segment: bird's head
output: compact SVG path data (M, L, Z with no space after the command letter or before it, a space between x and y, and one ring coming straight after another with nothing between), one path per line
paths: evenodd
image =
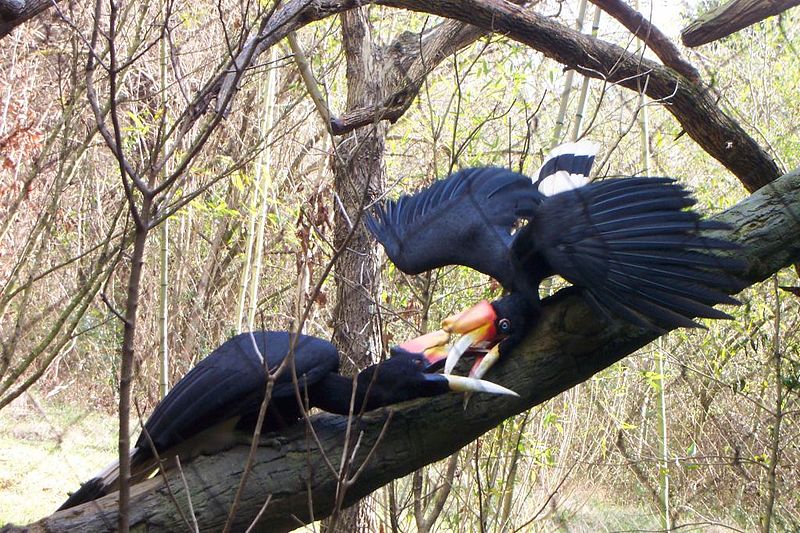
M536 305L527 298L518 293L512 293L492 302L483 301L461 312L444 319L442 323L442 329L449 334L462 334L450 349L445 364L445 373L451 372L462 355L468 351L482 352L496 358L508 351L519 343L536 319L537 313ZM469 374L476 377L476 372L482 363L484 357L479 355Z
M445 346L449 339L449 335L441 329L403 343L391 349L391 357L380 363L366 368L357 377L357 395L365 404L366 410L417 398L440 395L449 391L462 392L485 392L493 394L516 395L513 391L499 385L483 380L460 376L447 375L435 373L447 356Z

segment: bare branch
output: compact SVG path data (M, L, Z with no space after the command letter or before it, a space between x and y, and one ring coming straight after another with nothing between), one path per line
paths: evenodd
M400 35L387 49L388 55L391 59L389 70L386 74L386 98L379 104L349 110L341 116L331 119L331 128L334 134L340 135L380 120L389 120L392 124L403 115L414 101L426 76L448 56L469 45L488 32L460 21L447 21L419 35L407 32Z
M590 0L596 5L622 23L626 28L643 41L650 47L664 64L681 74L693 82L700 82L700 75L696 68L683 58L674 43L646 18L638 11L632 8L622 0Z
M220 78L214 82L220 87L214 94L217 98L216 112L223 114L228 112L232 94L237 90L236 84L244 71L249 68L256 57L287 36L291 32L314 21L343 12L354 7L370 3L370 1L342 0L326 0L322 1L302 0L293 0L281 5L275 12L268 15L262 20L261 26L256 35L249 38L237 55Z
M792 7L800 5L800 0L730 0L698 18L683 29L681 33L681 37L684 45L690 47L696 47L725 37L769 17L779 14Z
M320 91L308 60L298 40L295 32L290 32L287 37L289 43L297 66L307 90L316 108L322 119L326 129L330 130L330 118L331 114L327 104L326 100Z

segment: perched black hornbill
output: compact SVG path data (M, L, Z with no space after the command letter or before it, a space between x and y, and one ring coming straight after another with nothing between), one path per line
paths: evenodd
M732 274L743 268L738 260L714 255L713 251L736 249L732 242L704 236L704 231L727 228L724 224L705 220L688 208L695 203L687 190L670 178L630 177L587 183L596 148L590 143L573 143L556 148L544 162L535 182L525 175L500 168L470 168L456 173L415 194L377 205L366 219L367 226L384 247L388 256L401 271L412 274L447 265L464 265L496 278L509 294L491 303L483 302L442 322L446 332L466 334L453 345L444 371L448 374L467 347L480 342L492 346L486 357L478 360L469 375L481 377L501 354L510 350L536 321L539 313L539 283L556 273L578 287L595 308L606 315L615 315L639 326L664 331L679 327L699 327L693 317L730 318L727 314L711 307L717 303L739 304L727 294L737 292L745 286Z
M252 436L267 387L267 370L274 372L290 352L292 337L288 332L262 331L240 334L223 343L185 375L155 408L131 452L131 483L136 483L148 477L159 465L152 448L167 465L176 455L184 462L197 455L215 453ZM301 419L304 413L298 400L298 390L304 406L315 407L337 414L349 414L351 410L355 414L411 399L442 394L448 391L480 391L498 394L515 394L504 387L480 380L432 373L433 366L447 355L441 348L448 335L440 330L417 338L392 348L392 357L361 371L355 379L356 389L353 395L353 379L338 374L339 358L336 348L329 342L308 335L297 335L294 347L294 368L299 386L296 390L289 365L276 375L262 428L263 433L281 429ZM58 510L66 509L93 500L118 489L118 463L114 463L100 474L82 485Z

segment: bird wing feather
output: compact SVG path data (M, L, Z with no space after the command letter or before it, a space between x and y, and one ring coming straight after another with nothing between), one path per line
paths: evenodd
M557 273L572 283L585 288L596 305L640 326L664 330L680 327L698 327L694 317L730 318L727 314L711 307L717 303L738 304L729 294L741 290L745 285L734 275L744 267L741 261L714 252L735 250L738 246L725 240L706 236L707 231L727 228L725 224L703 220L696 212L685 209L695 204L687 190L668 178L623 178L605 180L549 197L539 206L535 218L515 240L513 247L516 253L530 253L530 239L534 240L538 259L545 258L551 273Z
M384 247L388 256L402 272L416 274L447 265L463 265L492 276L505 285L508 275L508 251L512 238L512 230L518 220L531 215L533 207L543 198L527 176L505 169L492 167L482 167L463 170L437 181L427 188L412 195L404 195L396 200L385 201L375 207L366 218L366 225Z
M225 420L242 415L244 410L258 409L266 389L266 375L262 358L266 359L268 368L273 371L280 365L288 352L291 338L289 333L262 331L237 335L219 346L184 376L158 405L146 423L145 428L158 449L167 449L188 438ZM338 355L334 346L321 339L299 335L295 349L295 365L300 387L316 383L327 374L338 370ZM294 397L294 385L289 368L277 375L271 395L274 400ZM149 446L143 432L137 442L136 447Z

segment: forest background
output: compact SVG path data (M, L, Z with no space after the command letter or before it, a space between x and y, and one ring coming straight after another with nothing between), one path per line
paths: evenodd
M458 168L494 164L533 174L552 145L578 137L600 144L594 176L671 175L695 192L699 209L711 215L733 205L749 194L741 180L696 143L669 111L670 98L648 99L646 73L637 78L641 91L579 75L515 40L389 6L361 8L358 17L332 16L297 29L208 97L223 64L245 51L248 34L275 5L233 1L180 3L141 0L119 4L115 16L103 5L62 3L5 36L0 58L0 522L23 523L47 515L81 482L116 456L121 373L132 375L131 432L170 385L213 348L241 329L296 329L337 342L349 372L381 356L388 346L437 326L441 318L480 299L498 297L501 288L486 277L455 267L412 278L397 272L358 225L358 212L375 199L415 190ZM500 425L450 458L384 487L362 504L361 516L373 529L466 531L543 529L630 530L688 527L743 530L800 528L798 303L795 295L778 287L799 285L794 269L787 269L743 292L733 322L707 322L708 330L672 332L561 395ZM782 173L797 166L799 153L800 13L793 9L700 49L680 49L719 106L767 152ZM526 8L569 28L583 17L583 30L644 58L656 57L629 30L591 4L582 16L579 1L536 1ZM678 43L677 29L714 6L713 2L670 3L670 14L643 1L637 8ZM364 103L388 97L376 79L400 80L416 68L426 73L381 116ZM437 30L451 41L422 62L401 62ZM134 337L119 321L130 311L131 274L141 259ZM100 66L116 61L119 75L110 77ZM564 285L557 281L542 290L550 294Z

